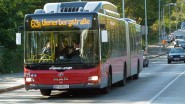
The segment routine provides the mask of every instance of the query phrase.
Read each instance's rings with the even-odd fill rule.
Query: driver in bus
[[[51,46],[50,42],[47,42],[46,45],[42,50],[41,59],[40,57],[41,60],[38,62],[46,62],[43,60],[42,59],[49,59],[51,55]]]
[[[42,50],[42,54],[46,54],[50,55],[51,53],[51,46],[49,41],[44,48]]]

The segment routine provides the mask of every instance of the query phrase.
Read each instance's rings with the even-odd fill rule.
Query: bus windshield
[[[25,65],[29,66],[31,69],[31,66],[40,65],[54,65],[63,66],[68,65],[66,66],[73,65],[78,65],[83,64],[90,66],[96,66],[99,62],[99,53],[98,48],[99,50],[98,39],[98,30],[91,30],[86,29],[82,30],[77,30],[57,31],[27,31],[25,35]]]

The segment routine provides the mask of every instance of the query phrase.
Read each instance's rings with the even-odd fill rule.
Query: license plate
[[[53,85],[53,89],[68,89],[69,87],[69,85]]]
[[[174,58],[174,60],[179,60],[179,58]]]

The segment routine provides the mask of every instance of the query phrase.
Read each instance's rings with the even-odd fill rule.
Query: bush
[[[2,53],[3,58],[2,61],[1,65],[0,66],[0,70],[1,68],[0,73],[3,74],[7,73],[22,72],[23,70],[23,49],[9,49],[5,48]]]

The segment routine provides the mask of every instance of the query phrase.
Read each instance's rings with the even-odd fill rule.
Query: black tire
[[[170,62],[172,61],[168,60],[168,64],[172,63]]]
[[[40,88],[40,93],[44,96],[50,96],[51,94],[51,90],[41,89]]]
[[[146,62],[147,61],[143,60],[143,67],[146,67]]]
[[[143,63],[143,67],[146,67],[145,63]]]
[[[148,64],[146,64],[146,67],[148,67]]]
[[[149,61],[148,59],[146,66],[147,68],[149,65]]]
[[[103,94],[108,94],[110,91],[112,83],[112,79],[111,74],[109,71],[108,78],[108,86],[102,89],[100,89],[100,92]]]
[[[146,65],[147,68],[149,65],[149,60]]]
[[[136,73],[138,74],[133,75],[133,79],[139,79],[139,72]]]

